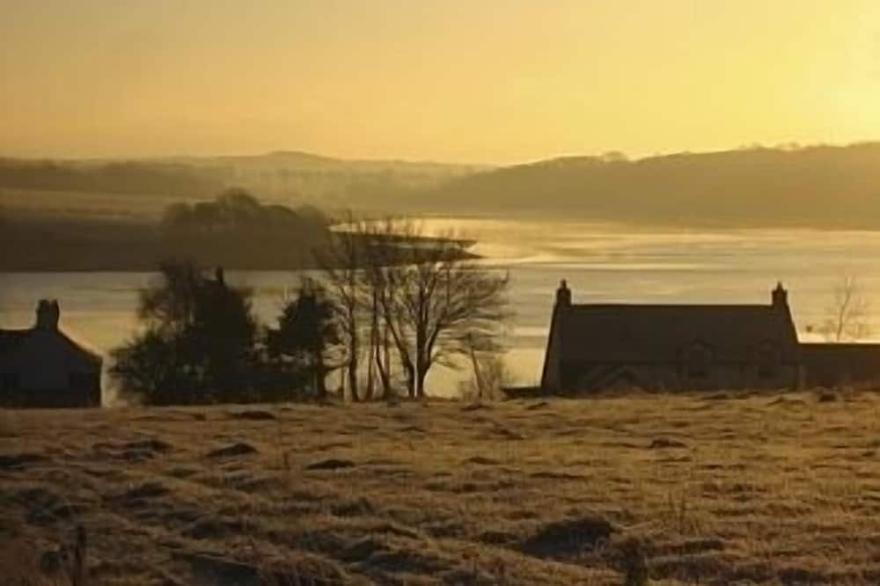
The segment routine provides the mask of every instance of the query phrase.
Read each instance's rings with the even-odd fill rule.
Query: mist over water
[[[486,258],[482,262],[511,273],[510,301],[514,314],[507,364],[520,384],[538,382],[555,289],[560,279],[567,279],[576,303],[605,302],[662,303],[770,303],[770,289],[780,280],[789,288],[792,312],[802,339],[820,339],[808,330],[820,326],[833,296],[833,289],[844,275],[855,275],[871,307],[871,334],[880,337],[880,233],[868,231],[651,229],[599,224],[455,218],[425,219],[425,229],[438,234],[452,232],[479,240],[475,250]],[[0,273],[0,327],[30,327],[36,301],[46,296],[60,300],[63,328],[77,339],[105,354],[135,332],[138,291],[150,282],[150,273]],[[299,272],[230,272],[229,282],[253,288],[255,310],[264,322],[275,322],[285,296],[296,291]],[[461,374],[438,370],[429,379],[429,393],[454,394]]]

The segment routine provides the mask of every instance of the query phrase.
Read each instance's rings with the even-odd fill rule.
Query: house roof
[[[20,347],[24,342],[30,330],[4,330],[0,329],[0,356],[10,353]]]
[[[796,360],[798,349],[796,332],[788,308],[768,305],[654,305],[591,304],[558,307],[556,316],[562,360],[606,362],[638,362],[643,363],[676,362],[682,360],[682,352],[696,344],[707,346],[717,361],[750,361],[760,345],[768,342],[778,349],[782,360]]]
[[[11,356],[26,344],[28,338],[36,333],[42,331],[37,328],[28,328],[30,329],[10,330],[4,330],[0,329],[0,359]],[[103,362],[101,355],[79,343],[61,330],[43,330],[50,331],[58,336],[71,348],[89,362],[99,365]]]
[[[103,363],[103,359],[100,353],[84,343],[79,341],[63,331],[58,330],[59,335],[78,352],[92,362],[100,365]]]

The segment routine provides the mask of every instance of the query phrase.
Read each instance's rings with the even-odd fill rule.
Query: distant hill
[[[412,191],[437,188],[450,180],[488,169],[484,166],[390,160],[345,160],[296,151],[280,151],[256,156],[227,156],[200,158],[174,158],[162,162],[166,164],[182,165],[230,186],[240,186],[260,194],[264,199],[286,203],[292,200],[332,207],[382,208],[394,205]]]
[[[246,189],[267,203],[291,206],[312,205],[331,211],[344,208],[383,213],[498,215],[555,219],[563,218],[643,224],[734,227],[791,226],[880,229],[880,142],[845,146],[820,146],[800,148],[755,148],[709,153],[684,153],[629,160],[619,157],[570,157],[499,168],[425,162],[346,160],[299,152],[277,152],[254,156],[184,157],[127,161],[39,161],[0,159],[0,214],[78,218],[156,221],[168,204],[208,200],[232,186]]]
[[[573,157],[497,169],[462,177],[425,192],[407,202],[411,209],[441,213],[513,214],[528,216],[659,224],[735,226],[808,226],[822,228],[859,228],[880,229],[880,143],[868,143],[842,147],[822,146],[794,149],[759,148],[700,154],[682,153],[630,161],[617,158]]]
[[[0,206],[11,212],[18,209],[34,213],[41,210],[64,215],[75,214],[78,208],[92,215],[130,215],[134,212],[155,219],[169,202],[206,200],[231,187],[239,187],[260,195],[261,200],[288,205],[314,204],[326,208],[355,206],[364,209],[389,208],[413,190],[434,189],[446,181],[484,169],[483,167],[425,162],[344,160],[297,152],[276,152],[257,156],[185,157],[133,160],[85,160],[47,161],[12,159],[0,159]]]

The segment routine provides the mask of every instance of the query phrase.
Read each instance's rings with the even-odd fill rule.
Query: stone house
[[[789,306],[787,292],[780,283],[772,292],[769,304],[721,305],[573,304],[568,286],[563,280],[556,294],[541,383],[544,392],[570,393],[587,392],[619,388],[637,388],[649,390],[778,389],[793,389],[811,386],[880,382],[880,344],[803,344],[799,342]]]

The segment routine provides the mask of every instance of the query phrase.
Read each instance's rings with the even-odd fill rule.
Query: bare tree
[[[470,356],[473,375],[471,379],[463,381],[460,385],[460,392],[463,397],[477,402],[501,398],[504,387],[512,382],[513,378],[502,357],[496,353],[482,354],[472,351]]]
[[[330,247],[316,252],[330,294],[336,305],[345,355],[344,361],[345,377],[352,401],[361,400],[359,391],[361,359],[366,358],[366,387],[363,400],[374,399],[376,379],[382,384],[382,395],[387,396],[392,392],[391,356],[390,350],[391,338],[384,311],[389,305],[386,298],[388,289],[383,269],[401,261],[393,247],[394,236],[384,229],[385,224],[359,219],[350,210],[334,232],[334,238]]]
[[[365,261],[361,236],[365,230],[363,221],[356,220],[352,212],[347,212],[343,229],[334,232],[334,237],[330,245],[316,254],[325,276],[326,286],[335,303],[337,318],[346,353],[345,364],[347,387],[352,401],[358,402],[359,363],[361,348],[361,334],[363,314],[364,282],[362,271]]]
[[[868,321],[870,306],[856,277],[851,275],[845,275],[834,289],[832,302],[826,310],[826,317],[819,331],[829,340],[837,343],[849,340],[857,340],[863,338],[869,334],[870,330]]]
[[[413,222],[388,220],[373,230],[368,277],[377,299],[383,323],[395,346],[399,362],[404,372],[410,397],[421,398],[425,396],[425,380],[431,368],[438,363],[455,366],[455,357],[467,356],[471,352],[497,352],[505,320],[508,315],[506,294],[509,277],[486,268],[473,261],[468,249],[471,243],[449,234],[439,238],[428,238],[421,226]]]
[[[366,264],[365,269],[362,273],[366,287],[369,292],[370,308],[370,346],[369,350],[370,364],[368,383],[368,396],[372,396],[373,372],[377,375],[382,388],[382,395],[388,399],[394,398],[391,345],[392,339],[390,324],[394,319],[393,315],[388,313],[393,307],[391,292],[391,284],[397,280],[394,275],[395,265],[399,261],[397,253],[388,241],[387,235],[394,233],[394,221],[386,220],[382,222],[364,223],[360,225],[363,230]],[[398,331],[403,329],[402,324]]]

